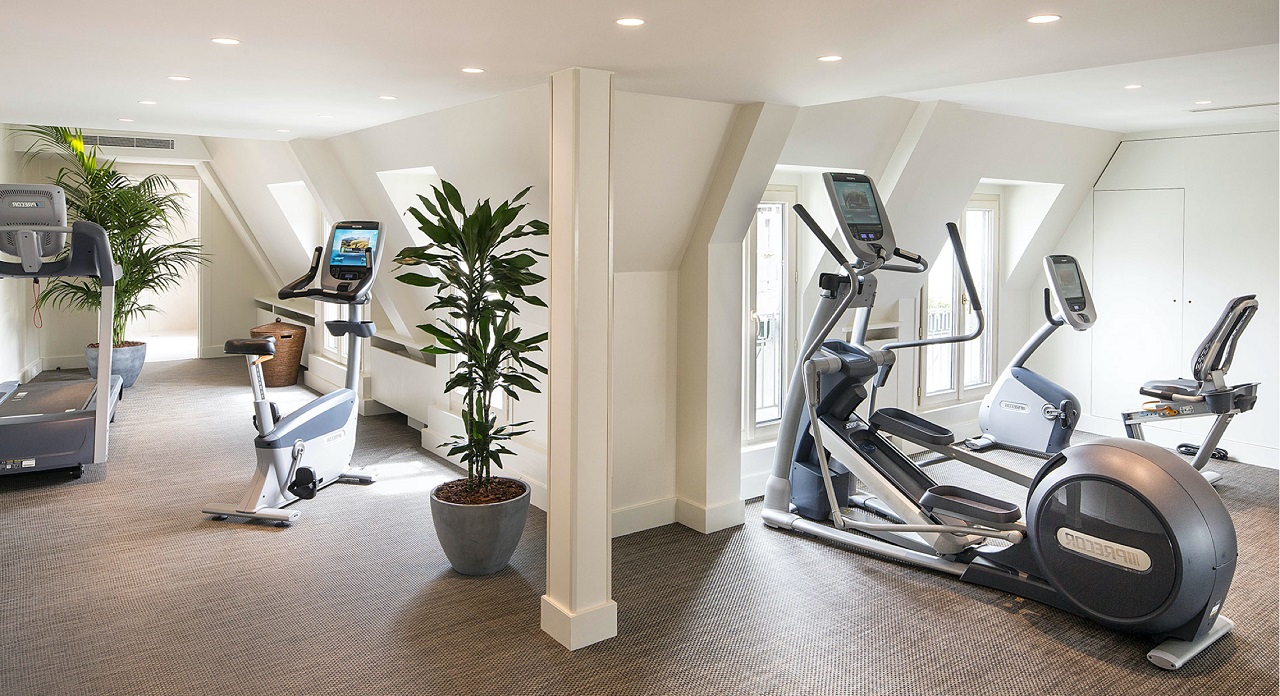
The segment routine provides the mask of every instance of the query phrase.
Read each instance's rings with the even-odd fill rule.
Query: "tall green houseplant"
[[[97,223],[107,231],[114,262],[122,268],[116,287],[112,338],[114,347],[124,346],[127,324],[158,309],[143,301],[146,292],[162,293],[176,287],[186,273],[206,260],[197,241],[171,239],[171,225],[182,217],[183,195],[166,175],[153,174],[135,182],[117,170],[115,160],[101,160],[97,147],[86,148],[81,130],[55,126],[29,126],[13,131],[35,139],[27,151],[28,158],[47,153],[63,161],[52,182],[64,190],[69,218]],[[45,287],[39,298],[40,305],[97,311],[101,306],[101,285],[96,278],[76,279],[56,278]]]
[[[513,315],[519,314],[519,303],[543,307],[545,303],[527,290],[546,279],[531,269],[544,252],[507,243],[523,238],[548,235],[547,223],[537,220],[515,224],[527,204],[519,204],[530,188],[494,208],[488,199],[478,202],[468,212],[455,186],[442,180],[440,187],[433,187],[434,201],[420,195],[421,208],[408,209],[430,241],[426,246],[404,248],[398,255],[396,262],[405,266],[425,266],[436,273],[405,272],[396,276],[399,281],[424,288],[438,288],[438,296],[426,309],[438,312],[436,322],[417,327],[434,337],[436,344],[422,349],[427,354],[460,356],[445,386],[445,394],[459,388],[466,390],[461,415],[465,432],[446,443],[450,455],[460,455],[468,470],[466,488],[475,501],[486,500],[486,490],[494,483],[491,466],[502,467],[502,455],[515,454],[502,443],[527,432],[528,421],[497,425],[492,400],[499,392],[516,401],[522,392],[539,392],[537,372],[545,375],[548,370],[530,358],[547,338],[546,332],[524,339],[521,329],[512,325]]]

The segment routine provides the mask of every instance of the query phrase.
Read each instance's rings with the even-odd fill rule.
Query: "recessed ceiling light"
[[[485,73],[484,69],[476,67],[468,67],[462,69],[462,72],[472,74],[476,74]]]
[[[318,114],[317,117],[319,118],[328,119],[333,118],[335,117],[331,114]]]
[[[178,81],[189,81],[192,79],[187,76],[176,75],[167,76],[169,80]]]
[[[1214,102],[1211,100],[1199,100],[1201,101],[1196,101],[1195,104],[1200,105],[1206,105],[1211,104]]]
[[[819,61],[828,62],[836,62],[842,60],[842,56],[836,55],[826,55],[818,58]]]
[[[118,121],[123,122],[129,123],[134,122],[134,119],[130,118],[119,118]]]
[[[1030,17],[1026,20],[1028,23],[1039,24],[1043,24],[1055,22],[1061,19],[1061,15],[1051,14],[1043,14],[1041,15],[1037,15]]]
[[[288,129],[276,129],[276,132],[281,133],[288,133],[291,131]]]
[[[219,37],[217,38],[213,38],[210,40],[214,43],[224,45],[237,45],[241,43],[238,39],[226,37]]]
[[[384,100],[391,101],[399,99],[397,96],[391,95],[382,95],[377,98]]]
[[[638,18],[630,17],[628,18],[621,18],[616,20],[616,24],[626,27],[637,27],[645,24],[645,20]]]
[[[157,103],[156,101],[148,100],[139,100],[141,101],[136,102],[141,105],[156,105]]]
[[[1141,89],[1143,85],[1137,84],[1130,84],[1123,87],[1128,90],[1132,90]]]

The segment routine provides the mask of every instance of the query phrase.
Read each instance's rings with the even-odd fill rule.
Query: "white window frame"
[[[797,348],[796,321],[796,301],[799,285],[797,261],[797,244],[799,220],[792,207],[798,201],[799,191],[795,185],[769,184],[760,203],[780,203],[784,204],[783,285],[783,316],[779,323],[783,333],[780,344],[783,350],[781,396],[785,396],[786,384],[794,365]],[[744,444],[748,445],[776,439],[780,420],[756,423],[754,406],[756,391],[755,363],[754,359],[756,323],[754,319],[756,218],[753,216],[751,225],[744,240],[743,325],[743,403],[741,417]]]
[[[1001,228],[1000,199],[996,194],[974,194],[966,205],[965,210],[986,210],[992,213],[993,228],[988,249],[983,250],[987,255],[988,274],[985,279],[974,278],[976,284],[985,284],[988,291],[983,303],[985,322],[983,337],[969,342],[951,344],[952,368],[955,383],[952,388],[933,394],[926,394],[928,359],[926,346],[919,349],[917,377],[917,405],[923,409],[935,409],[980,401],[989,392],[997,377],[999,280],[1001,276],[999,267]],[[964,366],[966,350],[971,350],[984,338],[988,348],[986,363],[987,381],[967,387],[964,383]],[[928,285],[927,280],[919,295],[918,330],[921,339],[926,336],[928,317]],[[967,307],[962,278],[957,267],[953,274],[953,307]],[[967,244],[966,215],[961,214],[958,226],[967,257],[971,260],[980,252]],[[967,328],[959,326],[963,311],[953,315],[952,335]]]

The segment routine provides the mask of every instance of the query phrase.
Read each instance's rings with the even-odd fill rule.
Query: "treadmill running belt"
[[[30,383],[19,386],[11,396],[0,403],[0,418],[29,415],[50,414],[89,409],[96,385],[96,380],[76,380]]]

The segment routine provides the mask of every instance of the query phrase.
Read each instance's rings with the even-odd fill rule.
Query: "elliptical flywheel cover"
[[[1233,523],[1219,496],[1198,471],[1169,451],[1146,442],[1117,438],[1107,438],[1068,448],[1045,464],[1035,478],[1027,504],[1027,527],[1033,555],[1052,585],[1084,615],[1114,630],[1159,635],[1177,631],[1204,614],[1211,599],[1224,596],[1232,578],[1236,557],[1236,537]]]

